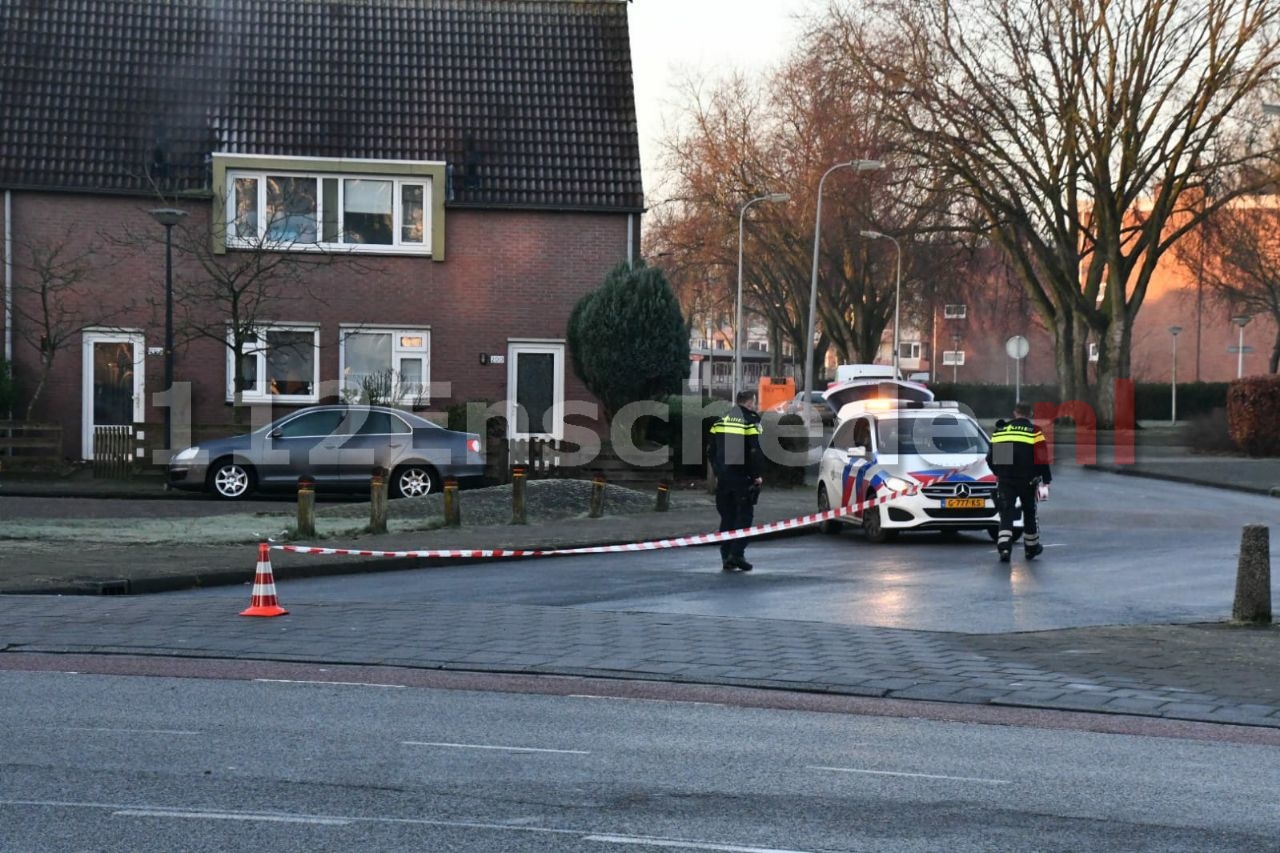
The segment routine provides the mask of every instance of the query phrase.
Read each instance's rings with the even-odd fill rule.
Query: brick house
[[[190,420],[196,424],[231,424],[238,357],[244,404],[280,414],[292,407],[340,398],[369,376],[392,376],[398,393],[431,412],[475,400],[519,402],[527,416],[512,418],[511,433],[562,435],[561,402],[591,398],[568,369],[564,341],[567,313],[618,262],[635,260],[643,202],[625,1],[608,0],[46,0],[6,4],[0,23],[0,104],[0,185],[5,253],[5,352],[19,384],[21,416],[41,373],[41,291],[55,294],[67,340],[54,336],[55,359],[31,417],[62,424],[66,457],[91,459],[95,429],[110,424],[159,424],[165,365],[166,230],[172,247],[173,379],[190,385]],[[236,268],[252,258],[283,265],[259,278],[236,314],[205,267]],[[59,278],[38,262],[53,247],[67,265]],[[169,230],[152,213],[171,208],[186,214]],[[229,345],[245,318],[241,349]]]

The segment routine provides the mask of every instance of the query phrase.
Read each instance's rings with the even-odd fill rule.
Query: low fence
[[[93,477],[103,479],[127,479],[133,474],[136,466],[145,461],[138,458],[138,442],[134,425],[94,426],[92,470]]]
[[[0,421],[0,468],[11,470],[45,470],[59,467],[62,463],[62,427],[57,424],[16,421]]]
[[[579,461],[576,456],[581,447],[573,443],[547,438],[501,439],[490,443],[490,471],[499,473],[499,480],[506,482],[511,466],[522,466],[530,480],[556,478],[589,480],[598,474],[603,475],[607,482],[627,486],[653,486],[660,482],[671,482],[673,468],[670,461],[658,466],[637,466],[621,458],[608,446],[602,447],[591,460]]]

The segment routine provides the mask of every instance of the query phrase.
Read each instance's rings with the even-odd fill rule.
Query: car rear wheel
[[[835,519],[829,519],[820,522],[818,527],[821,533],[829,535],[838,535],[841,531],[841,523]],[[825,484],[820,484],[818,488],[817,502],[819,512],[825,512],[831,509],[830,501]]]
[[[250,494],[256,486],[256,478],[252,468],[234,459],[223,459],[211,466],[208,482],[210,491],[217,497],[224,500],[241,500]]]
[[[886,542],[895,535],[895,532],[884,530],[882,509],[879,505],[865,508],[862,514],[862,522],[864,534],[868,542],[879,544]],[[875,498],[874,492],[869,492],[866,496],[868,500]]]
[[[425,464],[410,464],[401,466],[394,472],[391,483],[391,491],[392,497],[422,497],[432,493],[437,490],[438,476],[434,470]]]

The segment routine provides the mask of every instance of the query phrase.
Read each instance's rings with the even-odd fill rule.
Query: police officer
[[[1019,402],[1014,409],[1012,422],[998,421],[991,438],[991,446],[987,455],[988,464],[998,480],[998,499],[1000,518],[997,546],[1000,562],[1008,562],[1011,556],[1013,524],[1016,510],[1015,500],[1020,500],[1023,514],[1023,541],[1026,559],[1033,559],[1044,551],[1039,539],[1036,506],[1037,492],[1046,499],[1052,477],[1048,459],[1048,446],[1041,430],[1031,422],[1032,407],[1030,403]]]
[[[764,459],[759,439],[761,418],[755,410],[757,395],[752,391],[742,391],[736,395],[736,406],[712,426],[712,463],[716,478],[716,506],[720,516],[720,532],[748,527],[752,524],[754,503],[761,487]],[[721,542],[722,570],[729,571],[736,569],[747,572],[754,568],[745,558],[746,539]]]

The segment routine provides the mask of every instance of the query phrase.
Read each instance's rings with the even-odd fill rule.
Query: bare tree
[[[1191,237],[1178,245],[1178,256],[1188,265],[1203,262],[1203,280],[1218,302],[1233,312],[1268,316],[1276,322],[1277,332],[1268,361],[1269,373],[1280,371],[1280,235],[1280,213],[1274,194],[1269,196],[1240,200],[1230,207],[1220,209],[1205,221]]]
[[[11,259],[14,271],[13,325],[15,335],[39,354],[39,371],[27,403],[25,418],[31,418],[41,397],[58,354],[88,329],[114,327],[135,307],[133,303],[120,300],[118,289],[113,289],[111,300],[102,297],[103,273],[110,269],[112,262],[98,242],[87,241],[73,228],[69,227],[53,240],[21,241],[14,243]]]
[[[1048,5],[1037,0],[880,0],[856,5],[831,0],[829,27],[842,34],[852,60],[864,64],[887,106],[882,118],[900,128],[912,161],[946,170],[960,204],[978,214],[971,229],[986,233],[1005,252],[1035,308],[1057,339],[1057,371],[1064,399],[1092,399],[1101,423],[1114,423],[1114,380],[1130,377],[1131,329],[1157,264],[1176,242],[1217,210],[1266,181],[1278,150],[1275,139],[1263,140],[1258,131],[1259,98],[1273,83],[1280,60],[1280,5],[1270,0],[1066,0]],[[883,21],[875,40],[894,49],[864,50],[865,20]],[[1089,388],[1088,341],[1098,344],[1097,387]]]
[[[184,221],[173,227],[174,275],[174,326],[175,346],[202,339],[214,341],[228,350],[233,366],[233,417],[238,424],[244,418],[243,397],[256,377],[246,369],[249,359],[267,350],[280,357],[290,356],[287,342],[270,347],[262,328],[288,313],[289,305],[325,303],[313,284],[319,271],[339,266],[352,275],[367,275],[380,269],[369,257],[335,249],[319,242],[314,222],[298,224],[298,207],[287,198],[277,211],[268,211],[264,228],[240,228],[249,234],[226,249],[228,231],[237,227],[235,221],[211,229],[205,223]],[[134,244],[165,239],[149,233],[145,235],[130,234],[129,240]],[[292,354],[304,358],[302,351]]]
[[[739,213],[746,200],[767,192],[789,192],[793,200],[787,205],[763,205],[752,209],[743,237],[752,250],[744,251],[746,313],[763,317],[777,334],[790,340],[798,353],[806,348],[819,182],[825,172],[840,161],[883,158],[897,149],[897,128],[879,118],[877,96],[864,79],[866,67],[848,60],[845,46],[832,40],[826,28],[814,27],[790,58],[757,88],[739,74],[712,86],[690,81],[684,86],[685,124],[666,141],[666,164],[675,177],[672,190],[682,201],[662,210],[649,232],[655,247],[680,257],[682,269],[736,268]],[[922,312],[951,248],[942,238],[939,175],[923,168],[907,172],[832,172],[824,185],[818,265],[816,364],[833,348],[841,361],[873,361],[897,305],[897,253],[891,242],[863,237],[861,231],[878,231],[897,238],[902,248],[902,317]]]

